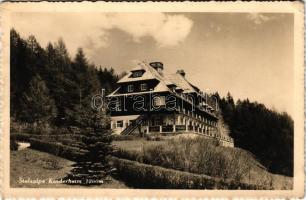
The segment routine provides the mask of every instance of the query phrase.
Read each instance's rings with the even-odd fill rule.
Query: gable
[[[144,62],[140,62],[142,63],[139,63],[128,73],[117,82],[119,83],[123,83],[137,81],[142,81],[156,79],[160,79],[158,72],[154,69],[152,67],[148,66],[148,64]],[[142,72],[142,75],[140,76],[134,76],[132,75],[136,72]]]
[[[155,69],[145,62],[140,62],[142,63],[137,64],[130,72],[120,79],[117,83],[124,85],[131,83],[132,85],[134,82],[138,82],[151,81],[156,80],[158,83],[154,89],[153,92],[161,92],[170,91],[166,84],[165,85],[164,79]],[[136,72],[142,72],[142,74],[143,75],[139,76],[132,75]]]

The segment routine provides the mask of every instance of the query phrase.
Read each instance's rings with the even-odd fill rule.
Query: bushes
[[[114,141],[122,141],[135,140],[142,139],[142,138],[149,141],[159,141],[164,140],[162,136],[158,135],[155,136],[146,134],[144,137],[140,137],[139,135],[114,135],[112,136]]]
[[[163,136],[159,135],[153,135],[149,134],[151,135],[146,134],[146,135],[143,136],[145,137],[141,137],[138,135],[114,135],[112,136],[114,141],[122,141],[135,140],[144,139],[150,141],[160,141],[165,140]]]
[[[11,145],[15,145],[12,142],[15,140],[21,141],[30,142],[31,146],[31,148],[50,153],[51,154],[72,160],[74,160],[83,155],[82,154],[82,153],[78,147],[79,141],[81,141],[83,136],[79,135],[66,134],[62,135],[42,135],[32,134],[16,133],[12,133],[11,136]]]
[[[16,138],[16,140],[29,142],[30,139],[35,139],[52,142],[62,142],[67,144],[69,143],[78,142],[82,141],[83,136],[82,135],[66,134],[59,134],[41,135],[35,134],[17,133],[12,133],[10,134]]]
[[[65,158],[71,160],[75,160],[81,158],[84,153],[85,152],[80,150],[80,149],[73,147],[66,146],[59,143],[51,142],[47,142],[35,139],[30,139],[31,148],[49,153],[57,156]]]
[[[148,164],[199,174],[203,174],[224,179],[232,179],[238,182],[258,183],[259,184],[263,183],[268,184],[270,177],[265,174],[265,170],[259,166],[257,161],[247,152],[240,149],[217,146],[218,145],[215,141],[198,137],[196,138],[176,138],[168,140],[163,144],[153,144],[144,146],[140,151],[128,151],[121,149],[116,150],[113,155],[117,157],[136,161]]]
[[[10,150],[16,151],[16,149],[17,151],[19,146],[18,143],[16,141],[16,139],[14,136],[10,138]]]
[[[210,140],[197,138],[193,139],[180,138],[175,140],[169,140],[167,144],[162,146],[158,145],[145,147],[143,150],[144,162],[169,168],[195,173],[208,175],[225,179],[229,178],[238,181],[242,181],[243,178],[247,176],[250,171],[251,166],[250,165],[249,157],[243,155],[243,152],[232,148],[218,148],[214,142]]]
[[[163,137],[158,135],[154,136],[149,135],[145,135],[146,140],[151,141],[160,141],[165,139]]]
[[[31,137],[31,136],[30,134],[16,133],[11,133],[10,137],[11,139],[9,140],[12,140],[13,137],[14,139],[20,141],[29,142],[29,141]]]
[[[133,135],[114,135],[112,136],[114,141],[118,141],[129,140],[134,140],[140,137]]]
[[[41,124],[30,123],[22,122],[18,122],[13,118],[11,118],[10,125],[10,130],[11,132],[20,133],[24,133],[36,135],[70,135],[68,134],[76,135],[80,134],[80,132],[79,128],[72,126],[63,127],[51,126],[51,125],[47,123]]]
[[[72,139],[68,139],[64,138],[63,139],[62,138],[60,142],[64,145],[68,145],[69,146],[73,145],[76,141]]]
[[[32,134],[40,134],[38,135],[45,134],[49,134],[54,131],[52,127],[51,127],[49,123],[36,124],[34,123],[27,123],[15,122],[12,118],[10,126],[10,130],[13,132],[24,132]]]
[[[194,174],[161,167],[144,164],[134,161],[127,160],[114,157],[110,157],[109,160],[112,165],[117,168],[119,176],[138,186],[145,188],[152,188],[175,189],[235,189],[266,189],[255,185],[241,183],[231,180],[223,180],[218,178],[214,178],[204,175]]]
[[[143,157],[142,152],[140,152],[136,150],[131,150],[127,151],[122,149],[115,149],[112,154],[113,156],[125,159],[132,160],[136,161],[143,162]]]

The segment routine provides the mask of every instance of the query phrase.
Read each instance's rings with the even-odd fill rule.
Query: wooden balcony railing
[[[150,132],[171,133],[178,132],[193,132],[200,133],[204,135],[209,137],[218,139],[224,141],[232,143],[234,142],[232,138],[227,136],[222,136],[217,134],[212,131],[204,131],[206,130],[197,126],[189,125],[156,125],[154,126],[148,126],[149,133]]]
[[[166,126],[162,126],[162,132],[173,132],[174,130],[174,129],[173,125],[164,125]]]
[[[176,131],[180,132],[181,131],[186,131],[186,125],[175,125],[175,127]]]
[[[152,132],[160,132],[160,126],[149,126],[149,131]]]

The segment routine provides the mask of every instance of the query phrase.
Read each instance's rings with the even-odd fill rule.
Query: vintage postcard
[[[2,197],[54,197],[157,198],[187,199],[208,197],[221,198],[262,198],[300,198],[304,196],[304,142],[303,33],[304,15],[303,2],[287,2],[73,2],[68,3],[42,2],[4,3],[0,4],[1,18],[1,130],[2,181],[1,191]]]

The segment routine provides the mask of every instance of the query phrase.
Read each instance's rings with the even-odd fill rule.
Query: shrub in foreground
[[[66,146],[59,143],[53,142],[47,142],[35,139],[30,139],[31,148],[45,152],[74,161],[78,158],[82,156],[84,152],[77,148],[73,147]]]

